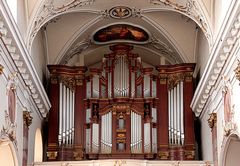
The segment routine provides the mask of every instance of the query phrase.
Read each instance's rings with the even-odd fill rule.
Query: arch
[[[42,134],[40,128],[37,128],[35,133],[35,137],[34,152],[34,162],[42,162],[43,156],[43,149]]]
[[[235,133],[231,133],[223,142],[223,146],[222,151],[220,157],[220,166],[238,166],[240,162],[239,154],[240,152],[240,136]]]
[[[16,166],[20,165],[18,163],[17,155],[15,147],[11,141],[6,140],[2,141],[0,139],[0,165],[5,166]]]

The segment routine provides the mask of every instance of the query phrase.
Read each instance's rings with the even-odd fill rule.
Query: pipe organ
[[[47,160],[73,160],[94,159],[117,158],[183,160],[194,159],[194,146],[195,142],[194,135],[193,116],[190,106],[193,93],[193,84],[192,75],[194,68],[194,64],[164,65],[160,65],[155,68],[151,67],[144,67],[139,56],[132,52],[134,46],[119,44],[110,46],[111,53],[105,54],[101,63],[98,68],[78,66],[73,67],[58,65],[48,65],[51,76],[49,91],[49,96],[52,106],[49,116],[49,129],[47,151]]]

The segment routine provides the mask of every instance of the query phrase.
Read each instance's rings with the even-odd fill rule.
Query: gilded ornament
[[[122,19],[130,17],[132,14],[131,9],[125,6],[116,6],[109,10],[109,13],[112,18],[118,19]]]
[[[215,113],[211,113],[209,119],[208,120],[208,124],[211,129],[214,127],[217,122],[217,114]]]
[[[52,152],[47,152],[47,156],[49,160],[56,160],[58,152],[56,151],[50,151]]]
[[[174,74],[169,74],[168,77],[167,82],[168,80],[168,89],[173,89],[176,85],[177,87],[177,85],[180,81],[184,80],[184,74],[182,73],[178,73]]]
[[[76,149],[73,153],[73,158],[76,160],[82,160],[83,158],[83,151],[81,146],[80,148]]]
[[[3,74],[3,70],[4,68],[0,63],[0,75]]]
[[[158,155],[160,159],[167,160],[169,157],[169,152],[167,151],[162,151],[161,153],[160,151]]]
[[[185,158],[188,159],[194,159],[195,157],[195,152],[192,150],[186,150],[185,153]]]
[[[23,116],[24,126],[25,124],[28,128],[32,123],[32,121],[33,117],[31,116],[29,111],[23,111]]]

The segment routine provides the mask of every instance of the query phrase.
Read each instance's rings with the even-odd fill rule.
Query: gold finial
[[[4,67],[0,64],[0,76],[3,72]]]
[[[33,120],[32,116],[31,116],[29,111],[23,111],[23,119],[24,123],[28,128],[32,123],[32,118]]]
[[[217,121],[217,114],[215,113],[211,113],[209,119],[208,120],[208,124],[211,129],[213,128]]]

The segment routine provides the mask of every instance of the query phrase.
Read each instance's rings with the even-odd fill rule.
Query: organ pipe
[[[181,80],[176,86],[168,91],[168,103],[169,119],[169,123],[168,121],[169,129],[168,127],[169,133],[169,143],[175,145],[183,145],[184,143],[184,130],[183,111],[183,83]]]
[[[60,82],[59,87],[59,96],[60,94],[59,101],[59,138],[58,136],[59,141],[59,145],[63,144],[62,143],[62,125],[63,111],[63,98],[62,100],[63,94],[63,86],[62,82]]]

